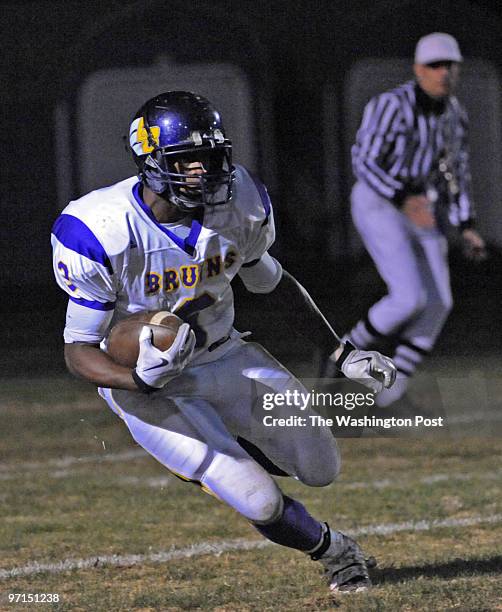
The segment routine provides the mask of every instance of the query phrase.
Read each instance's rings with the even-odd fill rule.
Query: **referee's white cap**
[[[463,61],[459,46],[455,38],[447,33],[434,32],[419,39],[415,51],[415,63],[420,64],[427,64],[440,61],[450,61],[459,62]]]

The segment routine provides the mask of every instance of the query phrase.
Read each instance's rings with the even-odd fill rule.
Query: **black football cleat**
[[[319,555],[313,554],[311,556],[314,560],[318,560],[324,567],[325,575],[331,592],[335,594],[358,593],[366,591],[371,587],[371,581],[369,576],[368,567],[375,567],[376,563],[375,559],[372,557],[366,560],[360,546],[353,540],[347,536],[339,533],[336,538],[337,542],[336,553],[331,544],[323,554]],[[342,540],[340,545],[339,539],[341,535]]]

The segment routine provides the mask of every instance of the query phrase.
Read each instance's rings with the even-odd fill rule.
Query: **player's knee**
[[[333,482],[337,476],[339,472],[334,470],[330,471],[323,470],[322,472],[302,474],[299,477],[300,481],[304,484],[311,487],[323,487],[327,486]]]
[[[264,525],[274,522],[279,519],[283,511],[283,495],[276,483],[271,478],[271,483],[263,493],[266,493],[256,500],[249,499],[246,507],[245,512],[241,512],[247,519],[256,524],[260,524]]]
[[[282,493],[273,478],[260,466],[252,459],[239,459],[226,455],[218,454],[203,475],[201,482],[219,498],[224,501],[249,520],[258,524],[263,524],[277,520],[282,511]]]
[[[299,462],[298,468],[296,472],[296,475],[300,481],[308,486],[317,487],[322,487],[327,486],[333,482],[340,473],[341,463],[340,455],[335,440],[333,439],[334,444],[330,448],[324,447],[321,456],[321,460]]]
[[[332,483],[337,477],[340,471],[338,463],[331,463],[324,465],[321,469],[314,471],[311,470],[298,474],[298,477],[302,483],[308,486],[315,487],[325,487]]]

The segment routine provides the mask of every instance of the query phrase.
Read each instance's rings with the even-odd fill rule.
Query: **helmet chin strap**
[[[194,206],[187,206],[186,203],[178,200],[175,194],[174,195],[169,187],[162,192],[158,194],[158,195],[183,212],[192,213],[203,205],[200,203],[194,203]]]
[[[183,202],[179,202],[175,201],[176,196],[172,193],[169,187],[161,191],[159,190],[153,189],[144,173],[140,173],[139,176],[142,185],[147,188],[155,194],[173,206],[178,210],[183,213],[189,214],[195,212],[202,205],[195,205],[192,207],[185,206]]]

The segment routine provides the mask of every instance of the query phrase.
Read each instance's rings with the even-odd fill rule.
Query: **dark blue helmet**
[[[142,182],[152,190],[186,212],[202,205],[215,205],[227,203],[231,199],[234,174],[231,155],[232,149],[231,141],[226,138],[220,116],[207,99],[194,93],[182,91],[169,91],[150,99],[138,110],[130,126],[129,143]]]

